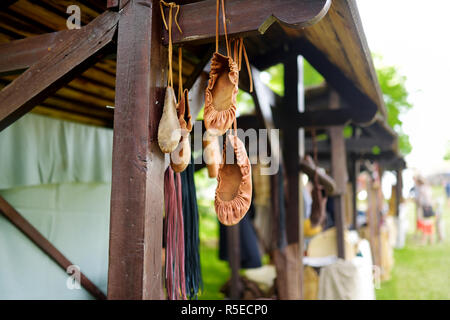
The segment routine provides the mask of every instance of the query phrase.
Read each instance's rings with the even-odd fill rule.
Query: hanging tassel
[[[164,181],[165,214],[166,216],[166,228],[165,232],[166,240],[166,286],[167,296],[169,300],[186,299],[185,276],[185,269],[184,231],[182,207],[181,178],[179,174],[174,177],[174,172],[169,166],[165,172]]]
[[[200,263],[199,248],[199,220],[197,202],[194,180],[194,172],[193,159],[191,155],[191,160],[186,170],[181,173],[182,187],[182,195],[183,215],[184,227],[185,249],[185,265],[186,287],[187,295],[189,299],[197,299],[199,290],[204,288],[203,287]]]

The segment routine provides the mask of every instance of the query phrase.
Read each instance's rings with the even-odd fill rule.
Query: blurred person
[[[426,182],[422,176],[419,175],[415,177],[415,194],[417,218],[417,228],[419,232],[420,230],[422,236],[421,239],[422,244],[426,244],[428,241],[431,245],[434,241],[433,236],[434,235],[435,219],[435,212],[433,209],[432,195],[431,188]]]
[[[447,205],[450,206],[450,178],[448,179],[447,180],[445,186],[445,190],[447,201]]]

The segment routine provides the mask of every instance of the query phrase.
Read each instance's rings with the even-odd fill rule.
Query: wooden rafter
[[[16,227],[34,243],[66,272],[68,267],[74,264],[70,261],[55,247],[32,225],[2,197],[0,195],[0,212]],[[98,299],[106,299],[105,294],[99,289],[82,273],[80,273],[80,284],[91,294]]]
[[[77,75],[91,66],[97,61],[103,48],[111,42],[115,33],[120,14],[107,11],[77,32],[68,34],[64,41],[58,43],[53,50],[43,57],[15,80],[0,92],[0,130],[2,130],[29,111],[52,93],[66,84]]]
[[[226,9],[226,17],[229,22],[227,26],[227,31],[229,36],[247,35],[260,33],[264,33],[273,23],[278,22],[286,26],[294,28],[300,28],[311,25],[319,21],[327,12],[331,4],[331,0],[282,0],[278,1],[268,0],[227,0],[225,5]],[[212,42],[215,37],[216,0],[207,0],[198,2],[182,5],[180,11],[179,23],[183,32],[181,35],[177,30],[173,34],[173,43],[176,44],[188,42]],[[166,32],[164,40],[167,45],[168,37]],[[220,35],[223,35],[223,25],[220,29]]]

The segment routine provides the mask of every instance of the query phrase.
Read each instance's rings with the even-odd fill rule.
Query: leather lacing
[[[173,8],[176,8],[177,10],[174,17],[175,23],[180,33],[183,33],[178,23],[178,15],[180,6],[173,2],[168,3],[162,0],[160,0],[160,8],[163,22],[165,27],[169,34],[168,55],[169,70],[168,79],[168,86],[173,88],[173,83],[172,60],[172,53],[173,49],[172,38],[172,16]],[[169,23],[167,24],[164,13],[163,5],[169,8],[169,18],[168,16]]]

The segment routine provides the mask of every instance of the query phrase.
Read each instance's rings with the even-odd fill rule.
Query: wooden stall
[[[168,35],[162,24],[159,0],[79,0],[69,2],[81,9],[81,29],[67,30],[67,1],[41,0],[4,1],[0,8],[0,131],[28,112],[93,125],[113,128],[114,132],[109,255],[108,299],[161,299],[162,293],[163,176],[165,168],[162,154],[157,143],[157,129],[162,111],[167,74],[167,51]],[[309,146],[303,128],[328,128],[331,139],[331,173],[336,183],[336,207],[339,237],[345,226],[342,210],[347,176],[347,162],[353,158],[349,150],[368,147],[366,138],[344,139],[343,128],[349,124],[361,126],[363,133],[374,126],[363,127],[386,117],[382,96],[356,5],[355,0],[246,0],[225,0],[229,38],[243,37],[254,77],[255,117],[238,118],[238,126],[281,129],[280,157],[288,187],[286,196],[287,248],[277,253],[278,289],[280,299],[302,299],[302,211],[299,179],[301,158]],[[180,0],[179,24],[183,32],[173,31],[173,45],[182,45],[184,87],[190,89],[194,86],[200,101],[206,84],[204,71],[211,57],[215,35],[216,0]],[[329,87],[327,96],[311,103],[317,107],[308,108],[309,101],[315,99],[304,94],[301,57],[307,60],[325,79]],[[284,97],[278,96],[263,84],[255,74],[278,63],[284,64]],[[240,79],[240,88],[248,92],[249,83],[243,67]],[[15,212],[0,201],[0,211],[9,216]],[[24,227],[25,222],[15,219],[25,233],[30,235],[30,228]],[[90,286],[88,279],[82,278],[82,286]],[[51,257],[57,254],[52,250],[44,249]],[[41,247],[49,245],[33,240]],[[174,62],[174,70],[178,71],[178,64]],[[174,82],[179,85],[175,71]],[[341,245],[339,255],[345,254]],[[220,26],[220,37],[225,33]]]

